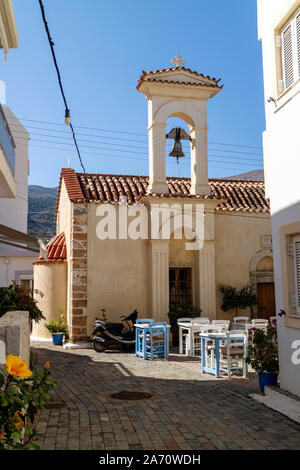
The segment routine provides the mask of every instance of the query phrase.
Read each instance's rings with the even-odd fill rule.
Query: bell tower
[[[210,188],[208,182],[207,133],[206,104],[208,99],[214,97],[224,86],[218,84],[220,80],[208,77],[184,67],[185,63],[178,54],[172,61],[174,67],[147,72],[143,71],[138,81],[137,90],[144,94],[148,101],[148,129],[149,151],[149,182],[148,193],[168,194],[169,190],[166,180],[166,154],[165,150],[166,140],[165,130],[168,117],[177,117],[183,119],[189,127],[191,151],[191,186],[190,193],[196,195],[206,195],[210,193]]]

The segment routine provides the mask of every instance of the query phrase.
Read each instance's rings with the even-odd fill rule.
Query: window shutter
[[[296,241],[295,244],[295,273],[296,293],[296,304],[297,312],[299,311],[300,313],[300,241]]]
[[[300,12],[296,18],[296,35],[297,53],[298,73],[299,77],[300,75]]]
[[[294,80],[293,59],[293,52],[292,29],[292,25],[290,24],[282,34],[283,40],[283,48],[282,52],[283,58],[283,66],[284,78],[285,88],[287,88],[292,84]]]

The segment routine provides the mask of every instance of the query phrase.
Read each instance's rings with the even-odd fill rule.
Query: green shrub
[[[248,357],[244,360],[257,372],[264,372],[277,373],[279,370],[278,354],[277,335],[277,330],[272,325],[268,325],[266,332],[262,329],[251,328],[253,334],[252,339],[252,343],[248,350]]]
[[[237,316],[238,308],[244,309],[253,305],[257,302],[256,296],[252,293],[250,285],[245,286],[238,290],[236,287],[224,285],[220,285],[220,291],[223,295],[221,307],[224,312],[234,309]]]
[[[33,293],[36,293],[43,297],[42,293],[36,289],[34,290],[19,286],[14,283],[14,284],[8,287],[0,287],[0,317],[4,315],[7,311],[28,311],[30,319],[38,322],[42,319],[45,319],[41,311],[37,306],[37,301],[33,297]]]

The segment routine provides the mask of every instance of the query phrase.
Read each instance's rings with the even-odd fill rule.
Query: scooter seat
[[[108,329],[112,328],[113,329],[123,329],[124,325],[121,323],[115,323],[109,322],[105,322],[105,327]]]

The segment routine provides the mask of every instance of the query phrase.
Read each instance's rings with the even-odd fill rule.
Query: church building
[[[71,168],[61,170],[56,211],[57,235],[47,244],[47,256],[34,262],[35,287],[45,294],[38,302],[48,322],[64,314],[68,320],[71,342],[84,341],[93,329],[93,321],[101,316],[101,309],[105,309],[109,321],[119,321],[120,315],[127,315],[137,308],[139,316],[167,321],[170,302],[185,303],[201,308],[201,315],[212,318],[233,319],[234,311],[224,312],[221,307],[222,297],[219,286],[224,284],[240,288],[250,284],[259,301],[251,308],[251,316],[260,318],[274,315],[274,289],[272,244],[269,208],[262,181],[208,179],[207,125],[207,102],[223,90],[220,81],[180,65],[169,68],[147,72],[143,71],[138,81],[137,90],[146,97],[148,104],[149,176],[77,173]],[[191,158],[190,177],[166,177],[166,142],[168,137],[175,137],[174,156],[181,157],[180,139],[189,140]],[[171,116],[186,122],[189,133],[177,127],[167,134],[166,123]],[[33,328],[33,336],[49,337],[42,321]],[[250,315],[250,310],[239,312]]]

